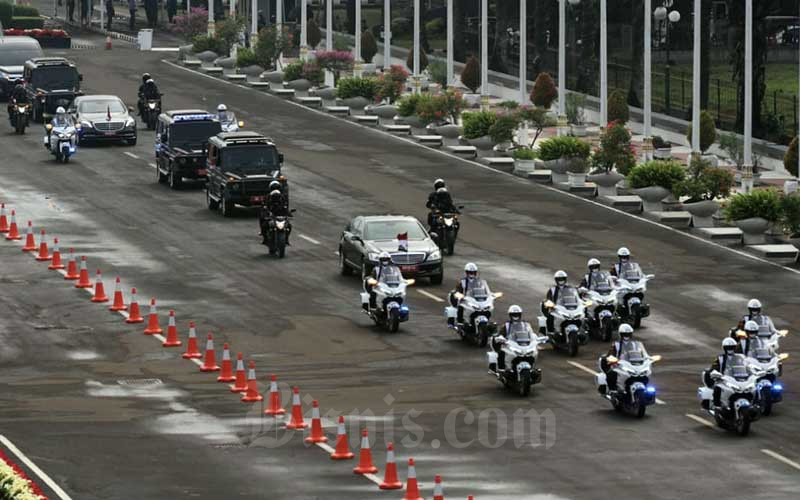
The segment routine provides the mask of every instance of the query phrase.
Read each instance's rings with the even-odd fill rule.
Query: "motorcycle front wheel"
[[[771,413],[773,405],[771,395],[771,389],[767,388],[763,388],[761,395],[761,403],[762,415],[769,416]]]
[[[524,370],[519,374],[518,387],[518,392],[521,397],[526,397],[530,394],[530,390],[532,382],[531,378],[531,374],[529,370]]]
[[[284,258],[285,254],[286,244],[286,234],[283,232],[277,232],[275,239],[275,243],[277,254],[279,258]]]
[[[399,313],[397,309],[392,309],[392,310],[387,321],[388,323],[388,329],[390,333],[396,333],[399,328]]]
[[[742,437],[747,436],[749,432],[750,428],[751,421],[749,416],[744,416],[737,420],[735,429],[737,434]]]
[[[573,333],[569,335],[568,346],[568,352],[570,357],[575,357],[578,353],[578,342],[577,333]]]
[[[643,418],[646,412],[646,405],[643,401],[644,397],[643,393],[640,391],[636,398],[635,410],[635,414],[637,418]]]
[[[606,321],[602,328],[602,338],[603,342],[610,342],[613,334],[613,324],[611,320]]]
[[[632,325],[635,330],[641,327],[641,310],[640,305],[636,304],[631,307],[631,313]]]
[[[452,256],[454,253],[455,239],[456,241],[455,233],[452,229],[448,229],[446,233],[446,244],[447,254]]]
[[[488,325],[482,323],[478,328],[478,342],[480,347],[484,347],[487,345],[489,336],[488,331]]]

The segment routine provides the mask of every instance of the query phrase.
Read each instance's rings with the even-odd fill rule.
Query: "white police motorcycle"
[[[402,274],[395,266],[383,268],[379,281],[371,277],[367,279],[367,284],[371,285],[376,297],[374,308],[370,303],[370,294],[366,291],[361,293],[362,308],[378,326],[384,327],[389,331],[393,333],[398,331],[400,323],[409,320],[409,308],[405,302],[407,286],[415,284],[415,279],[403,279]]]
[[[244,121],[238,121],[234,113],[226,110],[222,110],[218,112],[218,118],[223,132],[235,132],[244,127]]]
[[[77,148],[78,135],[80,128],[80,124],[75,124],[70,118],[66,122],[60,123],[56,122],[55,124],[51,123],[46,124],[47,133],[43,139],[45,148],[49,150],[51,154],[55,156],[58,162],[67,163],[72,155],[76,154]]]
[[[541,382],[541,369],[536,366],[538,355],[538,346],[546,343],[550,340],[545,336],[536,336],[528,322],[514,322],[509,323],[516,340],[507,339],[499,334],[494,341],[501,345],[501,350],[505,353],[504,368],[498,367],[498,353],[493,351],[487,352],[487,359],[489,367],[489,374],[493,376],[509,390],[513,390],[523,397],[528,396],[532,385]]]
[[[586,314],[586,327],[591,335],[605,342],[610,342],[613,333],[619,324],[617,313],[618,296],[612,279],[609,273],[604,271],[593,271],[590,276],[590,288],[580,288],[581,295],[587,299]]]
[[[615,410],[629,413],[641,418],[645,415],[647,406],[654,404],[656,400],[656,388],[649,383],[649,378],[652,372],[652,364],[661,360],[661,355],[645,356],[639,342],[634,343],[638,348],[626,350],[620,358],[613,356],[605,356],[605,361],[617,375],[616,387],[607,387],[607,375],[602,370],[595,375],[595,380],[601,395],[611,403]],[[599,358],[599,364],[602,364],[603,358]]]
[[[616,280],[618,300],[618,312],[623,321],[629,323],[635,328],[640,328],[642,319],[649,316],[650,312],[650,306],[645,301],[645,295],[647,288],[647,282],[655,277],[654,273],[645,275],[642,271],[638,263],[632,262],[622,264]]]
[[[773,405],[782,401],[783,393],[783,386],[779,379],[782,374],[782,362],[790,356],[786,353],[778,353],[768,344],[757,338],[755,346],[751,347],[747,360],[752,373],[756,374],[758,378],[756,385],[756,402],[760,405],[762,415],[769,416],[772,411]]]
[[[449,306],[445,308],[445,313],[449,326],[455,330],[462,340],[469,340],[480,346],[485,347],[490,336],[496,333],[496,323],[491,320],[494,309],[494,300],[503,296],[502,292],[491,293],[485,281],[481,280],[478,284],[469,287],[466,294],[452,291],[450,295],[451,303],[456,301],[463,309],[463,323],[457,322],[458,307]]]
[[[538,316],[540,333],[548,336],[554,347],[567,351],[571,357],[577,356],[579,345],[587,344],[588,340],[588,335],[585,328],[586,306],[591,305],[590,301],[585,301],[580,298],[577,288],[570,286],[564,286],[561,290],[555,303],[549,300],[542,303],[543,308],[549,310],[553,318],[553,331],[548,330],[546,316]]]
[[[721,392],[720,400],[721,406],[717,408],[713,404],[713,389],[704,385],[698,388],[698,396],[701,401],[701,405],[715,420],[719,427],[732,430],[741,436],[746,436],[749,432],[751,423],[759,419],[761,414],[761,410],[758,403],[757,383],[761,375],[758,371],[752,369],[743,355],[737,353],[730,360],[724,374],[714,370],[709,375],[715,382],[715,387],[720,388]]]

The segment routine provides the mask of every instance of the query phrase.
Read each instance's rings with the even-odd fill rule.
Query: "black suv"
[[[76,97],[83,94],[80,90],[80,82],[82,78],[74,64],[65,58],[57,57],[44,57],[27,60],[24,65],[23,76],[27,93],[32,106],[34,120],[42,123],[53,115],[58,107],[69,108]]]
[[[281,183],[281,190],[288,198],[288,189],[285,176],[281,175],[281,168],[283,161],[283,154],[278,152],[272,140],[260,134],[248,131],[220,133],[209,140],[208,151],[206,196],[209,209],[214,210],[221,206],[223,216],[230,216],[235,205],[249,206],[260,205],[264,202],[269,191],[269,184],[276,180]]]
[[[159,183],[168,182],[171,189],[178,189],[184,178],[193,179],[206,179],[206,154],[209,138],[221,132],[221,126],[216,116],[203,110],[188,109],[168,111],[160,115],[156,126],[155,149],[157,179]]]

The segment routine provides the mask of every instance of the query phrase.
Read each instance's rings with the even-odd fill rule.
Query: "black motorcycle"
[[[149,130],[154,130],[159,116],[161,112],[161,98],[157,99],[146,99],[143,103],[143,111],[142,118]]]
[[[292,227],[289,219],[296,209],[291,209],[289,216],[270,216],[262,223],[262,231],[266,230],[265,243],[269,250],[269,255],[276,255],[280,258],[284,258],[286,249],[288,237]]]
[[[436,211],[431,218],[434,224],[431,230],[431,237],[436,241],[437,245],[443,253],[450,255],[454,255],[454,247],[456,242],[460,224],[458,219],[459,215],[457,212],[444,212]],[[458,206],[459,211],[464,206]]]
[[[30,104],[26,103],[16,103],[11,106],[11,111],[9,118],[11,125],[15,129],[15,133],[21,135],[25,133],[25,129],[29,123],[32,110]]]

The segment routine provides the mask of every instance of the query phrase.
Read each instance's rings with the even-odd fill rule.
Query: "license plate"
[[[199,169],[195,172],[197,172],[197,175],[206,175],[206,169]]]
[[[111,136],[115,134],[112,132],[104,132],[105,137],[106,136]]]
[[[251,196],[249,200],[253,203],[259,203],[263,201],[263,196]]]
[[[401,272],[415,272],[418,270],[418,266],[414,265],[401,265],[400,268]]]

